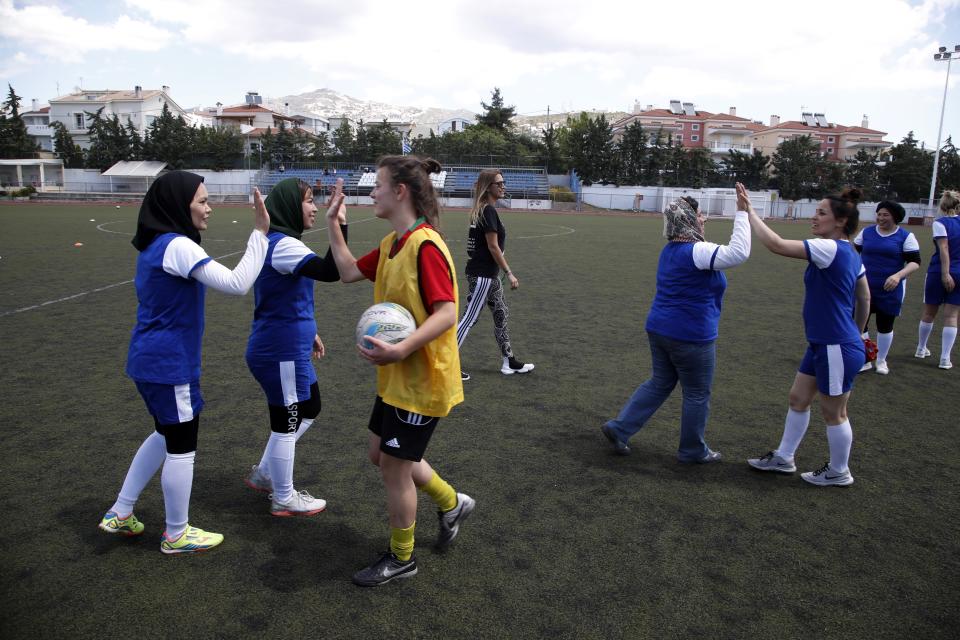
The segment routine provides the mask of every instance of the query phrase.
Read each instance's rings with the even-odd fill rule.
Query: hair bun
[[[431,158],[425,158],[420,161],[421,168],[428,174],[440,173],[443,170],[439,162]]]
[[[843,198],[849,200],[855,203],[859,202],[862,197],[862,192],[859,188],[853,187],[849,187],[844,189],[840,196]]]

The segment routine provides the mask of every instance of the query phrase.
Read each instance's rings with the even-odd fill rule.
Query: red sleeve
[[[418,260],[419,278],[422,300],[426,309],[431,313],[433,305],[437,302],[455,302],[451,269],[439,248],[430,242],[426,242],[421,245]]]
[[[368,280],[375,281],[376,277],[377,268],[379,261],[379,248],[376,248],[357,260],[356,266]]]

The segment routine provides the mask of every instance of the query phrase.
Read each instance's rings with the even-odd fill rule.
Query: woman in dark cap
[[[144,526],[132,512],[142,490],[162,466],[161,482],[166,514],[166,529],[161,538],[161,551],[166,554],[201,552],[221,544],[223,536],[187,524],[200,412],[204,404],[199,385],[205,290],[208,286],[228,294],[244,295],[253,284],[266,256],[270,219],[258,191],[254,190],[254,230],[250,235],[244,256],[233,271],[212,260],[200,246],[200,232],[207,228],[207,220],[212,211],[201,175],[175,170],[157,179],[150,187],[141,206],[133,244],[139,253],[134,281],[138,300],[137,321],[130,341],[126,372],[133,380],[155,422],[155,431],[146,438],[134,457],[116,502],[103,517],[98,527],[108,533],[132,536],[143,534]]]
[[[716,342],[722,302],[727,282],[724,271],[747,261],[751,248],[750,228],[746,212],[750,202],[744,192],[738,198],[732,234],[728,246],[704,241],[704,224],[706,220],[694,198],[684,197],[670,203],[664,213],[664,235],[668,241],[660,255],[656,278],[656,294],[646,322],[646,327],[653,369],[651,378],[638,387],[616,418],[606,423],[601,429],[617,454],[630,454],[628,439],[641,429],[670,395],[678,382],[682,385],[683,396],[678,461],[685,463],[711,463],[721,460],[721,454],[709,448],[704,439],[716,358]]]
[[[877,335],[876,373],[883,375],[890,373],[886,358],[892,343],[894,321],[900,314],[905,294],[906,277],[918,269],[921,261],[919,244],[915,236],[899,226],[905,216],[904,208],[898,202],[884,201],[878,204],[876,210],[876,224],[863,228],[854,239],[854,247],[860,252],[871,294],[870,314],[876,315]],[[863,327],[863,338],[869,338],[868,320],[868,324]],[[861,370],[868,370],[874,365],[867,361]]]
[[[254,286],[255,310],[246,356],[248,367],[265,392],[268,406],[271,433],[259,464],[253,466],[245,481],[249,488],[271,494],[271,513],[276,516],[311,516],[324,510],[326,502],[303,491],[295,491],[293,485],[295,444],[310,427],[321,411],[321,399],[311,357],[323,357],[325,350],[317,332],[314,310],[314,281],[334,282],[339,280],[339,273],[330,251],[321,259],[301,241],[302,233],[315,225],[317,211],[312,188],[301,180],[290,178],[276,184],[264,202],[271,218],[266,260]],[[346,238],[346,210],[341,201],[338,211],[337,222]]]

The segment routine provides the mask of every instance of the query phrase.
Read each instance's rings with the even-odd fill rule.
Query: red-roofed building
[[[212,126],[235,128],[244,139],[244,155],[256,154],[261,151],[260,139],[269,128],[272,134],[276,134],[282,123],[290,133],[303,138],[306,143],[316,138],[313,129],[323,128],[324,124],[319,117],[309,118],[302,114],[293,114],[285,113],[263,106],[260,102],[260,97],[255,91],[247,94],[245,104],[224,107],[219,104],[216,108],[207,109],[202,116],[212,119]]]
[[[770,156],[782,142],[800,136],[809,136],[818,143],[822,154],[830,160],[841,161],[853,158],[859,150],[864,149],[873,154],[890,147],[894,144],[882,139],[887,133],[868,128],[868,121],[865,115],[861,126],[847,126],[828,122],[823,114],[803,113],[802,120],[781,122],[778,116],[771,116],[770,125],[755,132],[752,138],[754,146]]]
[[[893,145],[883,139],[885,132],[869,129],[866,115],[860,127],[829,123],[823,114],[803,113],[803,121],[780,122],[779,116],[771,116],[770,126],[736,115],[736,107],[731,107],[728,113],[713,113],[694,109],[694,104],[672,101],[669,109],[656,109],[651,105],[613,123],[612,131],[615,142],[621,138],[625,129],[634,122],[639,122],[647,133],[652,135],[657,131],[688,148],[707,148],[712,154],[724,155],[733,150],[749,153],[758,148],[766,155],[772,155],[779,144],[794,137],[808,135],[818,142],[822,153],[831,160],[842,161],[853,157],[861,148],[875,153]]]
[[[745,118],[736,115],[736,107],[731,107],[728,113],[714,113],[695,109],[694,104],[671,100],[671,109],[654,109],[650,104],[646,108],[613,123],[612,128],[614,140],[619,140],[628,126],[637,121],[650,134],[660,131],[676,144],[680,143],[687,148],[704,148],[715,154],[721,155],[733,150],[748,153],[752,151],[751,137],[756,129],[761,126]]]

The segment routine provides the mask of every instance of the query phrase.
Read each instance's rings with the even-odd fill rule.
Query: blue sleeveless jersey
[[[900,227],[890,236],[884,236],[879,233],[876,226],[869,226],[862,231],[862,244],[861,259],[866,272],[873,306],[883,312],[892,315],[899,315],[905,293],[905,280],[901,280],[897,288],[891,291],[885,291],[884,285],[888,277],[902,269],[904,265],[904,244],[911,233]]]
[[[172,275],[164,270],[164,257],[171,241],[181,236],[172,232],[158,236],[138,257],[134,284],[138,300],[137,321],[132,333],[128,354],[126,372],[135,381],[177,385],[199,380],[204,316],[205,285],[186,275]],[[209,261],[208,256],[187,268],[190,272]],[[195,248],[203,255],[200,247]]]
[[[247,347],[246,356],[247,360],[288,361],[311,358],[313,341],[318,332],[314,315],[314,281],[309,278],[279,271],[274,266],[274,256],[278,242],[288,237],[279,232],[273,231],[268,234],[268,249],[264,265],[254,285],[255,307],[251,333]],[[303,256],[292,271],[297,271],[301,265],[316,255],[303,247]]]
[[[860,332],[854,320],[855,294],[856,283],[863,269],[860,257],[849,242],[836,240],[805,240],[804,243],[809,263],[804,275],[805,295],[802,313],[808,342],[815,344],[841,344],[861,341]],[[830,264],[821,268],[813,260],[810,246],[812,242],[832,242],[836,244],[836,252]]]
[[[943,225],[947,231],[948,248],[950,256],[950,264],[949,271],[953,273],[960,272],[960,217],[956,216],[944,216],[934,221]],[[928,273],[936,274],[939,277],[941,266],[940,252],[934,240],[934,252],[928,268]]]
[[[716,340],[723,297],[727,283],[724,273],[720,271],[698,269],[694,263],[693,254],[694,243],[669,242],[661,252],[658,265],[656,294],[646,322],[646,330],[667,337],[686,342],[708,342]]]

